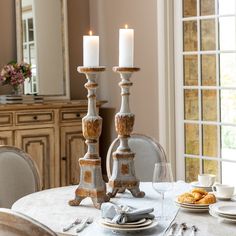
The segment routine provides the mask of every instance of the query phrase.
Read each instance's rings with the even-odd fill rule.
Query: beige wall
[[[77,69],[78,66],[83,64],[82,54],[83,50],[83,40],[82,36],[88,32],[90,27],[89,28],[90,23],[89,14],[89,0],[68,0],[68,30],[69,40],[68,38],[69,46],[69,57],[70,79],[70,91],[72,99],[86,99],[86,89],[84,88],[85,78],[83,75],[78,74]]]
[[[16,38],[15,11],[15,0],[1,0],[0,3],[0,10],[1,8],[0,15],[0,28],[1,32],[0,41],[0,68],[5,64],[13,60],[16,60]]]
[[[156,0],[145,0],[89,0],[68,0],[68,22],[69,44],[70,84],[71,99],[85,99],[87,93],[84,87],[85,80],[84,76],[77,73],[77,66],[83,64],[82,55],[82,36],[88,32],[90,28],[97,34],[100,35],[100,65],[107,65],[107,72],[103,73],[99,81],[98,98],[109,101],[101,111],[101,115],[104,119],[103,124],[103,132],[101,138],[101,156],[105,157],[107,149],[111,141],[117,136],[114,127],[114,115],[119,110],[120,102],[120,90],[118,86],[119,76],[112,72],[111,68],[118,63],[118,42],[119,28],[123,27],[126,23],[135,30],[135,65],[141,67],[141,71],[135,74],[132,78],[134,84],[131,90],[131,97],[130,102],[132,111],[136,116],[134,131],[158,138],[158,120],[157,81],[157,5]],[[0,66],[11,60],[16,58],[15,27],[15,17],[14,0],[0,0],[0,7],[1,11],[0,18],[0,26],[1,30],[0,45],[5,45],[1,48],[0,55]]]
[[[123,28],[126,23],[135,30],[135,54],[134,63],[141,68],[140,72],[134,74],[132,78],[133,86],[131,89],[131,97],[130,102],[132,111],[136,116],[134,132],[143,133],[158,139],[158,121],[157,82],[157,0],[148,0],[99,0],[90,0],[90,19],[91,29],[100,36],[100,65],[107,65],[107,72],[104,73],[99,80],[99,98],[108,101],[105,111],[101,113],[104,117],[103,129],[107,136],[102,136],[102,142],[107,146],[109,142],[117,136],[114,130],[114,113],[118,111],[120,106],[120,89],[118,86],[119,76],[112,72],[112,67],[118,64],[118,46],[119,28]]]

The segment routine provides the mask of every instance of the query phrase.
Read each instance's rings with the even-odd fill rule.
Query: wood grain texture
[[[86,151],[84,140],[82,133],[82,119],[85,115],[87,111],[87,106],[88,102],[84,100],[79,100],[77,101],[50,101],[40,104],[0,104],[0,144],[9,145],[14,145],[28,152],[36,162],[39,168],[40,176],[43,181],[43,188],[48,188],[71,184],[78,184],[79,182],[80,171],[78,159],[84,155]],[[106,102],[103,101],[96,101],[96,110],[99,111],[99,107]]]

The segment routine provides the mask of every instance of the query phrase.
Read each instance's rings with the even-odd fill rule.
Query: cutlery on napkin
[[[122,206],[118,206],[109,202],[107,203],[103,203],[101,206],[101,212],[102,218],[106,218],[110,219],[112,223],[120,224],[124,224],[129,222],[133,222],[137,221],[141,219],[154,219],[154,214],[149,214],[155,210],[152,208],[140,209],[136,209],[134,210],[130,207]]]

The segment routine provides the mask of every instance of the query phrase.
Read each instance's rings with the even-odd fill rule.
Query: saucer
[[[219,200],[225,201],[229,201],[233,198],[236,196],[226,197],[217,195],[217,194],[218,193],[214,192],[215,197]]]
[[[202,188],[209,192],[210,191],[212,191],[212,186],[214,185],[210,186],[203,186],[197,181],[193,182],[191,182],[191,186],[195,188]]]

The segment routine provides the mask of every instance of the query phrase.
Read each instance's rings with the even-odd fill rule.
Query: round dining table
[[[91,199],[87,198],[82,201],[80,206],[69,206],[68,201],[74,198],[74,193],[77,187],[78,186],[67,186],[40,191],[26,196],[16,201],[12,207],[13,210],[24,214],[34,219],[47,226],[59,235],[76,235],[76,227],[65,233],[63,233],[63,228],[69,225],[78,218],[83,219],[89,217],[93,217],[93,223],[88,225],[79,235],[86,236],[96,235],[100,236],[111,235],[116,235],[118,233],[102,227],[98,222],[101,218],[101,211],[93,207]],[[179,226],[183,222],[187,223],[188,229],[183,236],[191,235],[191,226],[194,225],[199,229],[195,236],[209,236],[236,235],[236,224],[231,224],[217,221],[217,219],[211,216],[206,212],[199,213],[180,210],[176,205],[174,201],[176,196],[190,189],[190,185],[181,181],[176,183],[175,183],[173,191],[165,193],[165,199],[164,210],[168,220],[158,222],[158,223],[155,227],[145,230],[136,232],[133,235],[151,236],[164,235],[166,230],[173,222],[177,222]],[[134,198],[128,191],[113,198],[110,201],[116,204],[131,206],[135,208],[154,208],[154,215],[157,216],[161,209],[161,199],[158,193],[154,191],[150,182],[140,183],[140,189],[146,193],[145,198]],[[125,232],[119,232],[120,235],[125,234]]]

